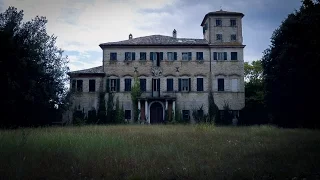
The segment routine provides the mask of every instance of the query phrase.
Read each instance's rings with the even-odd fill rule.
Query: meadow
[[[305,179],[320,179],[320,131],[301,129],[281,129],[269,126],[241,127],[218,127],[207,125],[120,125],[116,126],[97,126],[63,127],[28,128],[13,130],[0,130],[0,179]]]

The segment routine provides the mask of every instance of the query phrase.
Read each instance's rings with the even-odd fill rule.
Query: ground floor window
[[[190,114],[189,110],[182,110],[182,117],[184,122],[188,122],[190,119]]]
[[[131,110],[125,110],[125,119],[126,119],[130,120],[131,118]]]

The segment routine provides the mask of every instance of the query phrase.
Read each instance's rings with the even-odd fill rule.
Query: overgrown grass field
[[[320,179],[320,131],[300,129],[286,130],[268,126],[256,127],[217,127],[205,125],[155,125],[149,126],[127,125],[119,126],[97,126],[33,128],[13,130],[0,130],[0,179],[290,179],[294,178],[301,179]]]

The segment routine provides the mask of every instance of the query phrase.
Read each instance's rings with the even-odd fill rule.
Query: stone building
[[[201,113],[208,113],[208,93],[212,90],[216,104],[221,111],[226,102],[236,115],[245,106],[244,83],[244,66],[243,49],[244,49],[242,33],[242,19],[244,14],[237,12],[220,11],[210,12],[205,15],[201,24],[203,28],[203,39],[179,38],[176,30],[173,30],[172,36],[154,35],[134,38],[130,33],[128,40],[103,43],[99,45],[103,52],[102,66],[72,72],[68,73],[71,80],[72,100],[75,107],[81,106],[85,113],[92,109],[98,109],[99,100],[98,96],[100,91],[105,91],[108,93],[114,93],[115,99],[118,98],[125,111],[125,117],[128,121],[133,119],[133,108],[131,98],[131,89],[134,83],[134,77],[137,77],[140,83],[140,88],[143,93],[139,99],[138,106],[140,110],[140,119],[148,123],[159,123],[164,121],[166,111],[174,113],[176,108],[179,109],[183,119],[193,121],[192,111],[196,109]],[[172,113],[168,113],[170,117]]]

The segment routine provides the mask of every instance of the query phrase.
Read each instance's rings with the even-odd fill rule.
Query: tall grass
[[[320,167],[320,132],[316,131],[299,129],[293,130],[285,130],[267,126],[257,127],[217,127],[205,125],[127,126],[100,126],[66,127],[35,128],[12,130],[0,130],[0,179],[142,179],[277,179],[308,178],[315,179],[319,177]]]

